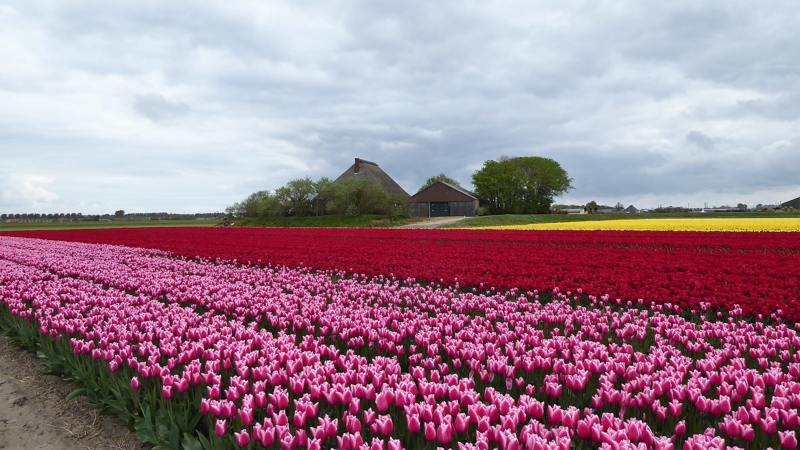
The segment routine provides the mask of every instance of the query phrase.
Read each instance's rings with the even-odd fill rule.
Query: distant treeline
[[[0,221],[6,222],[10,221],[17,222],[62,222],[85,221],[116,220],[124,219],[143,220],[181,220],[210,218],[220,218],[224,216],[222,212],[207,213],[179,214],[163,212],[143,213],[125,213],[121,210],[114,214],[101,214],[65,213],[6,213],[0,214]]]

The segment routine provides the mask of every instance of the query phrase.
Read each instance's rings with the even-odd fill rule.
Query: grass
[[[208,227],[215,226],[221,222],[217,219],[176,219],[154,220],[136,220],[118,219],[120,220],[100,221],[53,222],[33,223],[0,223],[0,231],[48,230],[92,229],[103,228],[132,228],[155,227]]]
[[[242,219],[235,221],[235,226],[262,227],[297,227],[320,228],[373,228],[394,227],[419,221],[419,218],[406,218],[391,220],[385,216],[374,215],[351,216],[319,216],[297,217],[280,217],[252,218]]]
[[[781,218],[800,217],[800,213],[774,213],[768,212],[760,213],[756,212],[750,213],[652,213],[630,214],[585,214],[581,215],[557,214],[522,215],[492,215],[467,218],[454,223],[442,226],[441,228],[463,228],[497,226],[522,225],[544,223],[569,222],[604,220],[635,219],[682,218]]]

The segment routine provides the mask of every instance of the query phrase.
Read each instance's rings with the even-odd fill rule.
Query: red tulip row
[[[670,302],[686,309],[698,309],[702,302],[725,310],[739,304],[746,314],[767,316],[778,311],[793,322],[800,319],[800,233],[595,232],[428,230],[260,229],[149,228],[26,232],[14,235],[51,239],[162,249],[182,256],[232,260],[260,264],[273,264],[374,275],[389,275],[465,285],[548,290],[555,288],[608,296],[612,299]]]
[[[40,333],[55,340],[41,349],[66,366],[77,367],[100,390],[115,398],[115,408],[134,411],[138,432],[154,445],[208,448],[298,448],[383,449],[448,447],[461,449],[632,448],[797,448],[797,432],[800,428],[800,336],[795,325],[744,322],[741,307],[711,317],[677,315],[672,303],[616,305],[602,298],[512,290],[502,293],[472,292],[390,278],[342,278],[344,273],[275,268],[262,269],[180,259],[162,251],[0,237],[0,324],[35,325]],[[179,432],[158,436],[168,422]],[[156,410],[162,418],[148,419]]]

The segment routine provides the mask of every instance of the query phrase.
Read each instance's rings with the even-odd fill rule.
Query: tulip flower
[[[227,424],[226,420],[222,419],[218,419],[216,422],[215,428],[215,432],[216,436],[221,437],[225,435],[227,428]]]
[[[780,444],[782,449],[792,450],[798,448],[798,443],[795,432],[794,430],[788,430],[784,431],[778,431]]]

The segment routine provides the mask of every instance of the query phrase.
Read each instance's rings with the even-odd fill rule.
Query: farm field
[[[588,293],[627,300],[643,299],[672,303],[690,311],[704,301],[722,309],[740,305],[747,314],[768,316],[778,309],[788,317],[800,319],[800,233],[727,233],[584,231],[410,230],[210,228],[132,229],[37,231],[11,233],[17,236],[159,249],[190,258],[222,259],[262,265],[273,264],[380,276],[389,275],[488,288],[513,288],[574,291],[580,289]]]
[[[609,221],[655,219],[706,219],[710,218],[721,219],[739,219],[746,218],[751,219],[800,218],[800,213],[790,212],[738,212],[734,213],[720,212],[710,212],[708,213],[648,213],[626,214],[510,214],[479,216],[466,218],[456,223],[445,226],[442,228],[478,228],[520,226],[539,224],[593,221]]]
[[[180,219],[158,220],[142,220],[118,219],[107,221],[92,221],[56,222],[28,223],[0,223],[0,232],[7,231],[38,230],[58,230],[81,229],[114,228],[166,227],[209,227],[216,226],[220,221],[217,219],[206,219]]]
[[[145,443],[162,448],[456,448],[460,449],[631,448],[796,448],[800,417],[800,345],[798,295],[800,291],[800,233],[369,230],[152,228],[13,232],[0,235],[0,329],[45,359],[50,369],[73,379],[93,402],[121,417]]]
[[[687,231],[710,232],[800,232],[800,218],[658,218],[651,219],[588,220],[584,221],[540,223],[521,225],[493,226],[483,227],[481,229],[514,230],[561,230],[602,231]]]

